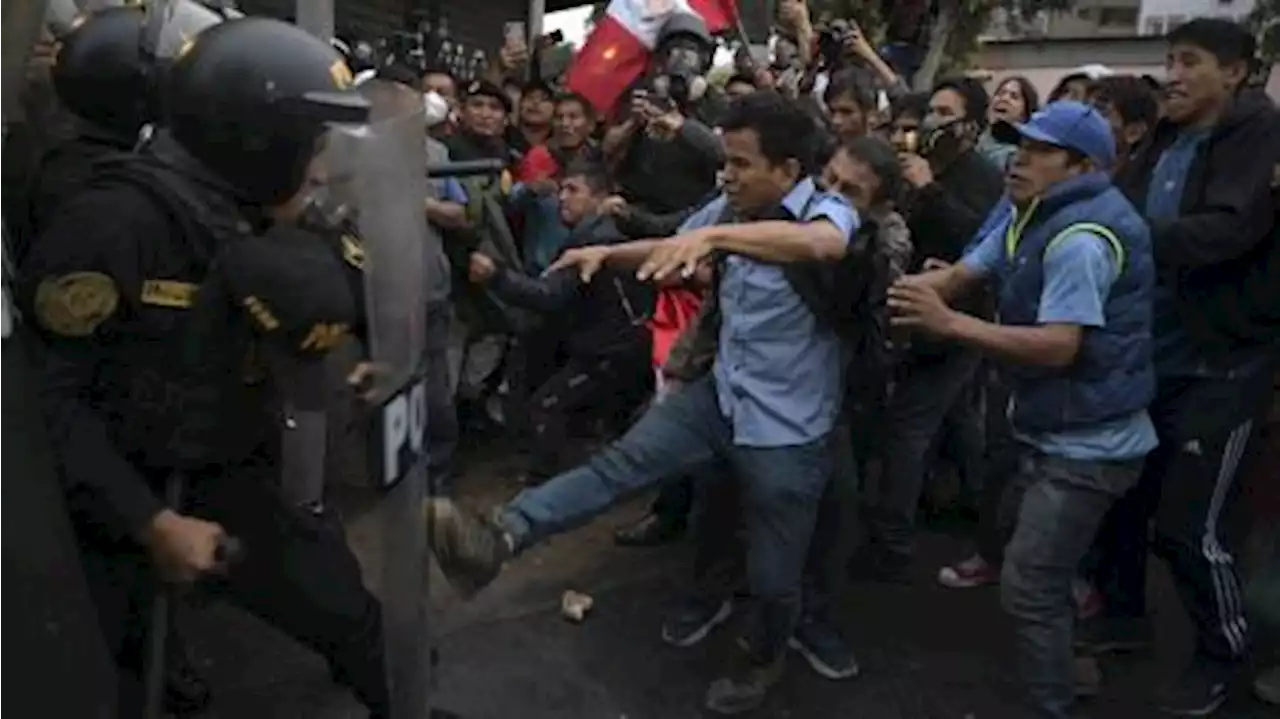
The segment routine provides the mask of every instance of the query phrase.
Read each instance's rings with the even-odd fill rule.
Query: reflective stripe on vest
[[[1110,229],[1097,223],[1083,222],[1070,225],[1059,232],[1046,244],[1044,252],[1046,255],[1057,245],[1071,235],[1078,232],[1087,232],[1095,234],[1106,240],[1115,255],[1117,263],[1117,276],[1122,271],[1126,261],[1126,253],[1122,242]],[[1005,247],[1007,259],[1012,260],[1024,231],[1039,204],[1039,199],[1035,199],[1025,214],[1020,214],[1015,210],[1005,234]]]

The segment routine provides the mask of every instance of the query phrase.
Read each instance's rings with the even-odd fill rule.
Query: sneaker
[[[1156,698],[1157,707],[1164,713],[1175,716],[1192,717],[1209,716],[1224,704],[1227,698],[1229,682],[1232,673],[1230,666],[1202,661],[1194,661],[1177,680],[1161,689]]]
[[[1280,664],[1263,670],[1256,678],[1253,685],[1255,694],[1262,701],[1274,705],[1280,705]]]
[[[972,588],[999,583],[1000,571],[999,566],[989,564],[981,555],[975,554],[956,564],[944,567],[939,570],[937,577],[938,582],[944,586],[951,588]]]
[[[832,680],[838,680],[856,677],[859,672],[859,666],[852,650],[835,627],[824,621],[804,620],[797,627],[794,634],[788,641],[788,646],[799,653],[819,675]]]
[[[502,568],[504,562],[512,556],[514,543],[511,537],[500,529],[498,525],[484,520],[463,510],[450,500],[443,498],[431,498],[423,503],[429,543],[442,571],[454,587],[465,596],[471,597],[492,582]]]
[[[732,667],[726,676],[712,682],[707,691],[705,706],[710,711],[725,715],[735,715],[751,711],[762,705],[768,693],[782,678],[785,665],[785,651],[772,661],[764,663],[745,658]]]
[[[733,612],[733,600],[725,600],[717,605],[691,600],[686,602],[664,620],[661,633],[664,641],[678,647],[690,647],[702,641],[713,628],[727,620]]]
[[[1095,616],[1094,618],[1077,623],[1075,633],[1075,646],[1079,651],[1095,655],[1111,653],[1129,653],[1148,649],[1153,641],[1153,630],[1149,619],[1145,617],[1115,617]]]

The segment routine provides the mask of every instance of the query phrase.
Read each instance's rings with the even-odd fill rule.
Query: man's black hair
[[[730,103],[718,126],[726,133],[751,129],[756,132],[762,154],[774,165],[795,159],[803,167],[807,165],[812,149],[813,120],[798,104],[775,92],[757,90]]]
[[[1239,62],[1245,63],[1247,73],[1253,69],[1257,51],[1256,40],[1246,27],[1239,23],[1219,18],[1197,18],[1176,27],[1167,34],[1166,39],[1169,45],[1187,45],[1205,50],[1214,56],[1221,65],[1227,65]]]
[[[868,166],[881,181],[876,201],[889,201],[900,205],[905,184],[900,162],[893,147],[879,138],[868,136],[853,139],[841,144],[838,150],[846,153],[852,158]]]
[[[823,100],[828,106],[840,97],[849,97],[863,111],[871,111],[876,109],[876,92],[873,81],[865,70],[855,67],[838,71],[833,75],[823,94]]]
[[[915,92],[899,96],[891,104],[891,111],[894,118],[901,116],[908,116],[923,120],[928,113],[928,109],[931,93],[925,92]]]
[[[589,119],[595,119],[597,114],[594,107],[588,99],[579,93],[568,91],[559,93],[555,96],[554,101],[556,105],[567,102],[573,102],[578,104],[582,107],[584,112]]]
[[[424,78],[428,75],[441,75],[449,77],[456,85],[458,83],[458,79],[449,68],[439,65],[429,64],[423,69],[422,76]]]
[[[1156,96],[1150,85],[1144,78],[1132,75],[1116,75],[1098,79],[1090,86],[1089,97],[1092,103],[1103,108],[1115,108],[1124,124],[1143,123],[1149,127],[1154,125],[1157,119],[1158,107]]]
[[[571,161],[559,175],[562,180],[571,177],[582,177],[592,193],[597,195],[606,194],[611,190],[612,186],[609,174],[605,166],[600,162],[584,158],[578,158]]]
[[[377,75],[378,79],[399,83],[418,89],[422,78],[416,69],[400,62],[394,62],[378,68]]]
[[[745,84],[758,89],[756,81],[754,77],[748,74],[742,73],[736,73],[727,79],[724,85],[726,88],[730,85],[735,84]]]
[[[965,105],[966,119],[976,123],[981,127],[985,127],[987,120],[987,111],[989,103],[989,96],[982,83],[971,77],[954,77],[941,80],[934,87],[932,94],[936,94],[943,90],[952,90],[962,97]]]

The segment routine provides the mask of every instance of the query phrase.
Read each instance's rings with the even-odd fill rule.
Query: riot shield
[[[27,80],[27,62],[44,26],[47,0],[0,0],[0,121],[18,119],[22,108],[18,99]]]
[[[144,55],[154,60],[166,62],[178,57],[200,32],[225,20],[243,17],[242,13],[225,4],[213,3],[208,6],[194,0],[148,0],[144,4],[148,14],[147,21],[141,41]],[[89,2],[99,2],[103,0],[85,0]],[[54,0],[62,3],[67,0]]]
[[[365,407],[369,483],[379,495],[371,516],[368,547],[355,542],[369,582],[382,601],[394,716],[423,717],[427,708],[428,640],[425,624],[427,557],[421,505],[426,493],[426,390],[424,369],[427,282],[424,245],[427,229],[423,206],[426,191],[422,95],[402,85],[374,80],[359,86],[372,105],[368,125],[335,127],[327,134],[322,161],[328,174],[328,204],[339,209],[343,226],[353,229],[358,238],[343,238],[362,259],[364,272],[368,371],[359,390]]]

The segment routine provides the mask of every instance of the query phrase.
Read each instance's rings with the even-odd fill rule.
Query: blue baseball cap
[[[998,123],[992,127],[992,136],[1003,143],[1015,144],[1025,138],[1078,152],[1091,159],[1103,169],[1110,167],[1116,159],[1115,141],[1110,124],[1093,106],[1076,101],[1062,100],[1048,104],[1032,115],[1026,123]]]

